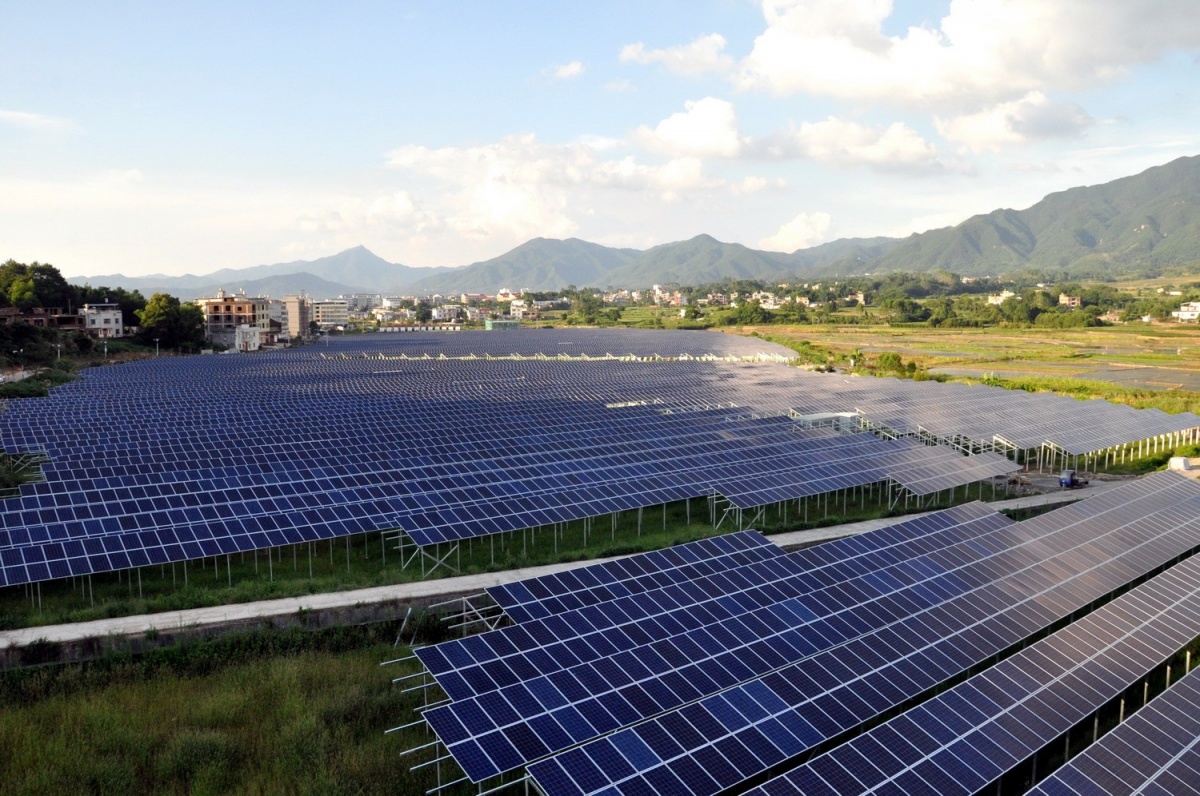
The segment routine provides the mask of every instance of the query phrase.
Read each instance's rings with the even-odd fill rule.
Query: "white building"
[[[1187,302],[1180,305],[1180,309],[1171,313],[1172,317],[1181,322],[1197,322],[1200,318],[1200,302]]]
[[[120,337],[124,335],[123,316],[118,304],[85,304],[79,313],[83,318],[85,331],[91,336],[103,339]]]
[[[1004,290],[997,294],[992,294],[987,297],[987,302],[989,305],[998,306],[1003,304],[1006,300],[1015,296],[1014,292],[1008,290]]]
[[[269,329],[243,324],[235,330],[234,344],[233,349],[240,352],[250,352],[259,351],[262,347],[275,344],[275,334]]]
[[[311,302],[312,319],[322,328],[330,328],[340,326],[346,326],[349,322],[348,302],[343,299],[330,299]]]

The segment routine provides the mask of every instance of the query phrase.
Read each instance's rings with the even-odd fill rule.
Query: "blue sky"
[[[1191,0],[962,0],[943,2],[813,0],[563,3],[559,2],[149,3],[61,3],[52,1],[0,5],[0,242],[0,257],[51,262],[68,275],[189,273],[324,256],[361,243],[391,261],[417,266],[462,264],[496,256],[532,237],[578,237],[604,244],[642,248],[703,233],[755,247],[788,251],[845,236],[908,235],[999,207],[1026,207],[1053,190],[1108,181],[1200,150],[1200,16]]]

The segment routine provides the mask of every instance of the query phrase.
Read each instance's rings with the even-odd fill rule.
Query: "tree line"
[[[10,259],[0,265],[0,308],[14,308],[26,314],[40,307],[73,316],[86,304],[115,304],[121,310],[123,326],[139,328],[133,340],[144,345],[157,345],[163,350],[195,351],[205,345],[205,319],[199,307],[164,293],[155,294],[147,300],[140,292],[113,287],[70,284],[53,265],[36,262],[26,264]],[[65,338],[58,330],[37,328],[22,322],[0,328],[0,345],[7,359],[19,365],[46,362],[65,353],[89,354],[96,343],[81,331]]]

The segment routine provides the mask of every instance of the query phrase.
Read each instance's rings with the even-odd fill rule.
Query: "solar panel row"
[[[1200,793],[1200,673],[1194,671],[1181,679],[1135,714],[1063,766],[1029,792],[1031,796],[1088,796],[1101,793],[1113,796],[1144,794],[1148,796],[1183,796]]]
[[[548,617],[609,600],[642,592],[751,563],[783,556],[783,551],[755,531],[743,531],[562,572],[486,588],[487,592],[512,620],[519,622]]]
[[[590,681],[592,697],[602,697],[595,673],[586,665],[607,657],[619,667],[636,665],[632,658],[645,656],[653,666],[661,655],[679,659],[678,645],[694,664],[704,659],[695,644],[724,650],[710,635],[716,633],[733,650],[743,643],[713,618],[716,611],[751,622],[764,606],[805,593],[839,593],[857,576],[938,552],[944,545],[992,536],[1013,523],[979,504],[970,504],[908,521],[871,534],[871,543],[859,542],[857,537],[709,574],[696,574],[688,583],[665,579],[651,591],[610,599],[602,604],[485,634],[421,649],[417,653],[443,688],[456,700],[479,695],[519,682],[518,672],[536,670],[541,677],[563,672]]]
[[[1121,598],[931,700],[747,793],[756,796],[859,794],[974,794],[987,787],[1126,690],[1200,635],[1200,560],[1193,558],[1145,583]],[[1200,721],[1193,726],[1200,734]]]
[[[1096,500],[1091,516],[1050,514],[1018,525],[1014,531],[1035,543],[988,561],[973,573],[968,591],[948,598],[934,587],[914,606],[895,605],[888,624],[800,660],[609,735],[531,763],[527,771],[549,794],[628,793],[660,792],[714,794],[765,773],[940,685],[1078,610],[1200,546],[1200,486],[1171,474],[1161,474],[1107,493],[1121,502]],[[494,736],[477,753],[505,760],[519,759],[524,752],[507,739],[501,745]],[[1155,494],[1154,509],[1147,516],[1143,497]]]

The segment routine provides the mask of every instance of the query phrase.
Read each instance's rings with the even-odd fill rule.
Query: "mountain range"
[[[164,291],[185,298],[212,295],[217,290],[278,297],[303,292],[319,298],[354,293],[411,294],[493,292],[505,287],[543,291],[575,286],[643,288],[655,284],[701,284],[733,279],[793,280],[832,275],[947,270],[970,276],[1000,276],[1023,270],[1049,272],[1069,278],[1101,278],[1134,272],[1153,273],[1167,267],[1200,263],[1200,156],[1182,158],[1112,182],[1053,193],[1025,210],[1000,209],[970,218],[957,225],[900,238],[842,239],[789,253],[760,251],[704,235],[643,250],[608,247],[577,239],[533,239],[496,258],[457,267],[417,268],[388,262],[361,246],[321,259],[221,270],[205,275],[130,277],[119,274],[72,278],[70,282],[140,290],[145,295]]]

